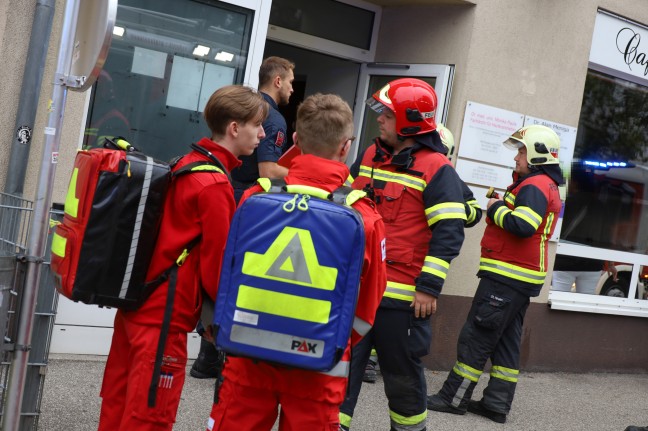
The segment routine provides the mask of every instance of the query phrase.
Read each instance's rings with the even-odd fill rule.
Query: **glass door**
[[[359,153],[370,145],[374,137],[378,136],[378,127],[376,122],[377,114],[367,107],[364,102],[376,91],[392,80],[404,77],[417,78],[427,82],[434,87],[437,94],[438,104],[436,118],[437,122],[445,122],[451,90],[454,66],[448,65],[420,64],[406,64],[371,63],[362,65],[359,77],[358,87],[354,109],[354,121],[356,134],[359,138],[355,142],[349,158],[349,163],[353,162]]]

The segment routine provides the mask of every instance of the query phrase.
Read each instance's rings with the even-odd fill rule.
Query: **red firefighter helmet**
[[[405,136],[419,135],[436,130],[435,114],[437,107],[437,96],[432,86],[421,80],[413,78],[402,78],[390,82],[375,93],[366,102],[376,113],[382,113],[386,107],[394,112],[396,120],[396,131],[398,135]]]

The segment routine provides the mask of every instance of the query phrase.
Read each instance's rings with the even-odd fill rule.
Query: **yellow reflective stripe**
[[[414,189],[419,191],[423,191],[427,185],[426,181],[417,177],[410,175],[387,171],[375,168],[372,172],[372,168],[361,164],[359,172],[359,176],[363,176],[377,180],[388,182],[397,183]]]
[[[97,128],[86,128],[84,134],[90,136],[97,136],[99,129]]]
[[[191,168],[191,172],[200,171],[208,171],[213,172],[224,173],[221,169],[215,166],[206,164],[207,165],[202,165]]]
[[[471,367],[465,364],[460,362],[456,362],[453,368],[453,372],[461,376],[474,382],[478,381],[482,373],[482,371]]]
[[[504,196],[504,201],[508,203],[512,206],[516,205],[515,204],[516,196],[512,193],[511,192],[507,192]]]
[[[449,269],[449,263],[441,259],[434,257],[430,256],[426,256],[424,262],[423,266],[421,270],[423,272],[429,273],[445,280]]]
[[[383,296],[401,300],[410,301],[414,299],[415,286],[413,285],[404,284],[390,281],[387,281],[387,287],[385,291]]]
[[[514,279],[534,284],[543,284],[546,276],[546,272],[532,270],[498,260],[484,258],[480,258],[480,270],[483,270],[495,273]]]
[[[427,409],[422,413],[411,416],[404,416],[397,413],[389,409],[390,418],[394,423],[399,425],[406,426],[410,427],[418,425],[425,422],[427,418]]]
[[[61,236],[54,232],[52,239],[51,249],[52,253],[60,257],[60,258],[64,258],[65,254],[67,239]]]
[[[257,178],[257,183],[262,187],[265,192],[267,192],[270,190],[271,186],[271,180],[268,178],[259,178],[258,180]]]
[[[530,224],[536,231],[542,222],[542,217],[538,215],[535,211],[534,211],[529,207],[521,206],[516,208],[512,211],[511,215],[519,218],[525,221]]]
[[[305,194],[323,199],[327,199],[331,195],[328,191],[318,188],[310,186],[302,185],[286,185],[287,192],[292,193],[296,193]]]
[[[345,200],[345,205],[350,206],[354,203],[363,198],[368,194],[364,191],[360,190],[354,190],[348,194]]]
[[[74,168],[72,174],[69,185],[64,206],[64,212],[74,218],[77,218],[79,204],[79,200],[76,196],[76,192],[78,176],[78,168]]]
[[[329,322],[331,308],[331,302],[283,293],[266,290],[240,284],[236,303],[237,307],[250,310],[304,321],[324,324]]]
[[[508,368],[500,366],[493,366],[490,373],[491,377],[515,383],[518,381],[519,370],[513,369]]]
[[[450,219],[459,219],[466,220],[465,208],[464,203],[452,202],[446,202],[424,209],[429,227],[441,220]]]
[[[548,215],[545,227],[543,232],[541,236],[540,251],[540,263],[539,268],[546,271],[545,252],[546,242],[548,238],[555,215],[552,211]]]
[[[353,176],[349,175],[344,183],[345,186],[349,186],[349,187],[353,184],[354,180]]]
[[[467,204],[472,207],[476,209],[481,209],[477,200],[476,199],[472,199],[467,201],[466,200],[466,205]]]
[[[472,223],[476,220],[477,212],[478,209],[481,209],[478,203],[475,199],[473,199],[466,202],[467,207],[470,214],[467,217],[467,224],[471,224]]]
[[[294,284],[332,291],[335,287],[338,272],[337,268],[324,266],[319,263],[312,237],[308,230],[286,226],[269,247],[266,252],[262,254],[251,252],[245,252],[242,271],[246,275],[285,282]],[[303,265],[296,265],[293,259],[303,257]]]
[[[503,228],[504,216],[512,212],[512,211],[505,206],[500,206],[500,207],[496,209],[493,220],[496,225]]]
[[[339,420],[340,424],[348,429],[350,428],[352,417],[348,415],[341,412],[339,414]]]

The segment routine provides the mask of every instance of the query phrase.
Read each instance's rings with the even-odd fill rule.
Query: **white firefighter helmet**
[[[440,136],[441,140],[443,144],[448,150],[447,154],[448,158],[453,155],[454,147],[455,144],[453,135],[447,127],[440,123],[438,123],[436,129]]]
[[[510,149],[517,149],[524,145],[527,150],[527,160],[529,165],[546,165],[559,163],[558,154],[560,147],[560,139],[556,133],[548,127],[541,125],[529,125],[521,128],[511,135],[503,144]]]

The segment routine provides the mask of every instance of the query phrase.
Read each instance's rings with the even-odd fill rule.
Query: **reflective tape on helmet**
[[[426,216],[428,225],[431,226],[441,220],[456,219],[467,220],[464,203],[454,202],[447,202],[445,203],[441,203],[425,209]]]
[[[422,192],[427,185],[426,181],[414,176],[378,169],[373,169],[364,165],[360,165],[359,176],[370,178],[381,181],[400,184]]]
[[[491,272],[513,279],[533,284],[544,284],[546,276],[546,272],[542,271],[537,271],[525,268],[505,262],[492,259],[480,258],[480,268],[478,269]]]
[[[395,299],[407,301],[412,301],[414,298],[415,290],[415,286],[413,285],[404,284],[390,281],[387,281],[387,286],[383,296]]]

